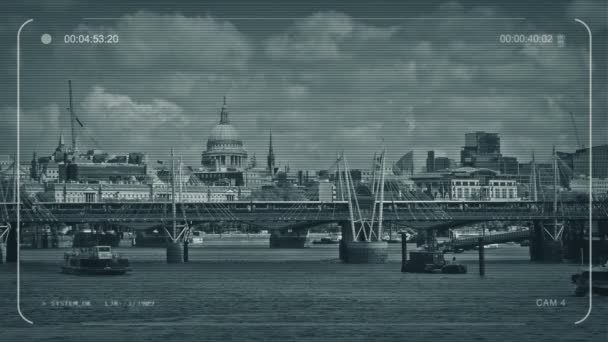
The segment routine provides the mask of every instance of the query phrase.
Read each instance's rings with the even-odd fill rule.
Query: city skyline
[[[446,338],[452,341],[596,340],[606,334],[608,279],[608,72],[608,0],[352,0],[138,0],[21,0],[4,2],[0,14],[0,118],[0,286],[5,305],[0,305],[3,340],[286,341],[433,341]]]
[[[38,18],[23,36],[22,105],[22,160],[30,159],[33,150],[43,154],[46,147],[55,145],[60,132],[68,134],[67,79],[73,79],[75,108],[84,125],[79,145],[114,152],[143,151],[153,159],[165,158],[173,145],[188,164],[197,167],[212,127],[217,124],[223,96],[227,96],[233,124],[239,131],[249,154],[265,158],[269,133],[272,129],[277,164],[289,163],[295,169],[325,168],[335,160],[336,153],[344,149],[354,167],[366,167],[373,153],[386,145],[389,159],[395,161],[407,151],[416,150],[415,165],[423,165],[426,150],[458,160],[464,133],[478,131],[500,133],[503,143],[503,154],[529,161],[533,149],[538,158],[547,159],[554,144],[558,150],[573,151],[577,148],[575,133],[569,113],[573,111],[580,139],[587,145],[586,41],[584,32],[571,22],[572,16],[589,13],[585,2],[559,3],[552,5],[564,20],[546,23],[536,8],[530,8],[525,21],[512,20],[446,21],[370,20],[356,18],[389,18],[386,8],[366,16],[363,7],[341,5],[279,8],[269,17],[281,20],[237,20],[244,15],[231,7],[214,4],[200,8],[191,5],[169,10],[160,5],[142,9],[135,6],[117,6],[105,16],[96,11],[96,17],[117,18],[110,20],[88,20],[87,9],[68,1],[69,14],[47,12],[47,18]],[[512,17],[509,7],[496,3],[440,2],[403,6],[400,17],[478,17],[489,19]],[[1,82],[0,110],[8,123],[2,127],[0,154],[14,154],[14,82]],[[558,32],[566,35],[566,47],[531,45],[501,45],[497,40],[501,32]],[[63,34],[117,32],[121,41],[116,47],[63,45]],[[605,144],[606,100],[595,96],[595,145]],[[594,91],[604,92],[605,48],[594,49],[598,85]],[[12,34],[21,18],[7,12],[2,38],[13,47]],[[1,57],[10,75],[14,75],[14,55],[6,51]],[[606,35],[606,26],[590,19],[597,40]],[[40,34],[48,31],[54,38],[52,45],[40,44]],[[53,24],[52,18],[63,18],[63,25]],[[289,10],[289,18],[280,19]]]

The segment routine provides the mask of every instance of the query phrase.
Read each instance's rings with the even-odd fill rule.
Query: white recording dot
[[[52,40],[52,38],[50,34],[46,33],[41,36],[41,42],[44,44],[50,44]]]

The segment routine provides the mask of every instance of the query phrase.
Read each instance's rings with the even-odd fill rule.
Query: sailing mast
[[[177,233],[176,212],[175,189],[175,172],[174,153],[174,149],[172,146],[171,153],[171,161],[172,165],[171,170],[171,176],[172,208],[172,225],[173,231],[172,240],[175,242],[177,239]]]

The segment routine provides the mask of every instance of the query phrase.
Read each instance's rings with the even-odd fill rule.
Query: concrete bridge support
[[[605,262],[608,258],[608,220],[598,220],[598,229],[599,239],[596,244],[593,248],[593,253],[596,260],[600,263]]]
[[[571,261],[589,263],[589,225],[588,221],[572,222],[573,229],[569,229],[564,241],[565,247],[565,257]],[[608,258],[608,220],[603,219],[599,220],[593,220],[591,227],[591,231],[593,236],[592,245],[592,258],[591,263],[596,264],[605,262]]]
[[[339,256],[341,261],[345,263],[361,264],[382,263],[386,263],[388,259],[388,243],[384,241],[353,241],[350,224],[349,222],[340,224],[342,229],[342,239],[339,246]]]
[[[567,225],[564,231],[563,239],[564,255],[564,259],[573,262],[579,263],[583,260],[585,260],[585,256],[583,252],[583,248],[585,244],[584,238],[585,226],[584,222],[571,220],[566,222]]]
[[[181,242],[177,242],[169,241],[171,242],[167,242],[166,253],[166,260],[168,264],[184,263],[184,251],[182,247]]]
[[[11,228],[8,234],[6,242],[6,263],[17,263],[17,251],[18,245],[16,227],[16,223],[12,223]]]
[[[557,240],[551,239],[545,232],[543,226],[543,222],[539,220],[534,220],[531,234],[530,247],[530,255],[531,261],[550,262],[554,262],[559,263],[563,262],[563,244],[561,239]]]
[[[342,261],[346,263],[361,264],[386,263],[388,259],[388,243],[383,241],[377,242],[379,241],[346,241],[342,246]]]
[[[285,230],[276,230],[272,231],[269,240],[269,248],[304,248],[307,241],[308,235],[308,229],[289,229]]]

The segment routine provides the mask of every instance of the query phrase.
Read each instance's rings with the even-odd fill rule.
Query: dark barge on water
[[[110,246],[95,246],[91,247],[84,247],[64,254],[64,263],[61,268],[63,273],[74,274],[112,275],[117,275],[124,274],[131,271],[128,259],[113,253]]]
[[[590,268],[592,277],[591,284],[589,282],[589,269],[584,269],[579,273],[572,275],[571,280],[576,286],[575,295],[579,296],[583,296],[590,292],[602,295],[608,295],[608,261],[603,265]]]
[[[467,266],[455,262],[447,263],[444,259],[444,254],[440,251],[423,251],[413,251],[409,253],[409,260],[405,261],[402,267],[402,272],[423,273],[439,273],[460,274],[467,273]]]

